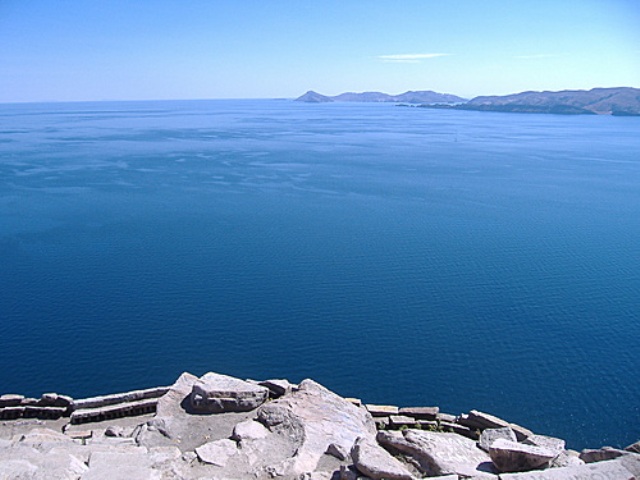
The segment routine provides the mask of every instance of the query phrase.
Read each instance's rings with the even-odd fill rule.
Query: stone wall
[[[152,388],[108,395],[79,399],[54,393],[45,393],[38,399],[15,394],[0,395],[0,419],[5,420],[24,418],[55,419],[63,417],[70,417],[70,423],[80,423],[94,421],[100,421],[119,417],[140,415],[155,412],[158,400],[168,391],[169,387],[156,387]]]

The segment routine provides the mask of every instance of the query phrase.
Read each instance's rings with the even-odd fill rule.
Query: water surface
[[[640,119],[443,111],[370,104],[310,104],[264,100],[0,105],[0,391],[36,395],[52,390],[78,397],[171,383],[184,370],[200,375],[210,370],[246,378],[312,378],[343,395],[362,397],[366,402],[440,406],[443,411],[457,414],[476,407],[544,433],[565,438],[570,447],[625,446],[640,436],[640,383],[636,380],[640,327]]]

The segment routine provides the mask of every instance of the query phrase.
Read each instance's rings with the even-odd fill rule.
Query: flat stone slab
[[[634,476],[619,460],[612,460],[577,466],[563,467],[531,472],[500,474],[500,480],[606,480],[634,480]]]
[[[236,378],[211,372],[209,372],[197,380],[193,385],[190,397],[191,406],[196,412],[203,413],[241,412],[253,410],[261,405],[268,399],[269,389],[265,387],[247,382]]]
[[[227,439],[223,439],[208,443],[195,449],[195,451],[199,459],[203,462],[221,467],[225,467],[229,459],[237,454],[238,450],[236,443],[234,441]]]
[[[600,449],[585,449],[579,454],[579,458],[586,463],[592,463],[615,459],[629,453],[628,451],[613,448],[611,447],[604,447]]]
[[[0,407],[10,407],[19,406],[25,397],[23,395],[15,394],[4,394],[0,396]]]
[[[133,479],[140,480],[160,480],[162,475],[160,471],[152,469],[152,461],[144,448],[144,451],[138,452],[116,453],[118,452],[98,452],[92,453],[89,462],[89,470],[82,476],[82,480],[129,480]]]
[[[390,424],[395,427],[408,426],[414,426],[418,423],[416,419],[405,415],[391,415],[389,418]]]
[[[539,446],[560,453],[565,449],[566,443],[564,440],[558,438],[542,435],[538,435],[534,434],[526,438],[522,443],[528,445]]]
[[[435,420],[439,411],[439,407],[403,407],[399,409],[399,414],[413,417],[417,419],[430,420]]]
[[[355,467],[363,474],[374,480],[413,480],[414,478],[410,472],[406,469],[402,463],[381,447],[375,443],[367,441],[359,437],[351,450],[351,454]]]
[[[501,438],[494,441],[489,448],[489,454],[494,464],[500,472],[524,472],[548,466],[549,462],[555,458],[559,452],[540,447],[522,444]]]
[[[399,408],[396,406],[388,405],[384,405],[366,404],[365,407],[368,412],[374,417],[380,417],[394,415],[399,415]]]
[[[70,422],[73,424],[95,421],[101,421],[124,416],[135,416],[155,412],[158,401],[157,397],[141,400],[108,405],[103,407],[75,409],[70,416]]]
[[[475,410],[471,410],[468,414],[464,414],[459,416],[456,421],[460,424],[468,427],[472,429],[478,429],[483,430],[487,428],[497,428],[510,427],[514,432],[518,441],[522,441],[533,434],[533,432],[519,425],[511,423],[493,415]]]
[[[423,473],[430,476],[454,474],[469,477],[480,476],[495,473],[494,467],[488,454],[477,447],[476,442],[454,433],[444,433],[409,429],[402,432],[390,432],[382,431],[378,433],[377,440],[383,447],[390,447],[394,450],[410,455],[418,462]]]

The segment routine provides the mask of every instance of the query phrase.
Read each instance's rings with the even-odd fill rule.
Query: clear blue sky
[[[255,0],[0,0],[0,102],[137,99],[230,98],[296,97],[310,88],[325,94],[373,90],[398,93],[408,90],[434,90],[469,97],[484,94],[504,94],[527,90],[552,90],[623,86],[640,87],[640,0],[418,0],[393,2],[378,0]]]

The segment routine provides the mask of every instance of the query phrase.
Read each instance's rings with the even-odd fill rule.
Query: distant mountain
[[[365,92],[361,93],[348,92],[332,97],[333,101],[342,102],[393,102],[394,97],[388,94],[380,92]]]
[[[399,95],[391,95],[380,92],[365,92],[361,93],[347,92],[333,97],[325,96],[313,91],[309,91],[295,100],[298,101],[318,103],[324,102],[399,102],[421,104],[449,104],[465,102],[466,100],[460,97],[449,94],[443,94],[431,91],[409,91]]]
[[[311,103],[321,103],[332,102],[333,100],[331,97],[325,96],[318,93],[310,90],[301,96],[296,99],[296,101],[306,102]]]
[[[622,115],[640,115],[640,89],[625,87],[617,88],[595,88],[589,91],[581,90],[569,90],[553,92],[548,91],[538,92],[529,91],[511,95],[501,96],[484,96],[476,97],[466,103],[453,106],[442,106],[442,108],[449,108],[465,110],[530,113],[581,114]],[[431,105],[423,105],[427,107],[435,108]]]

